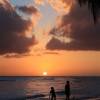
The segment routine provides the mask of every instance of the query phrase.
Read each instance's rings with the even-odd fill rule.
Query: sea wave
[[[11,98],[7,100],[25,100],[32,99],[30,100],[34,99],[44,97],[46,96],[43,94],[38,94],[36,95],[30,95],[22,97],[15,98]]]

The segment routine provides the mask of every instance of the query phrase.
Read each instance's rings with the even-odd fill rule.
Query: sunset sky
[[[78,0],[0,0],[0,76],[39,76],[43,75],[43,72],[47,72],[48,76],[52,76],[83,75],[87,76],[88,75],[100,75],[100,19],[94,26],[93,18],[91,13],[88,9],[87,5],[82,7],[80,7],[77,1]]]

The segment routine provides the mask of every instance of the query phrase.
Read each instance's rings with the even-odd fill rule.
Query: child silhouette
[[[49,100],[56,100],[56,95],[54,87],[51,87],[49,98]]]

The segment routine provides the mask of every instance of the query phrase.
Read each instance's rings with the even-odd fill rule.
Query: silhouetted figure
[[[70,82],[68,80],[65,85],[65,90],[66,100],[70,100]]]
[[[56,100],[56,95],[54,87],[51,87],[49,98],[51,100]]]

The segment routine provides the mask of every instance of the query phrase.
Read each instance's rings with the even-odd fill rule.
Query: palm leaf
[[[78,2],[80,5],[81,6],[86,5],[87,4],[89,9],[92,13],[94,21],[95,22],[97,22],[99,18],[100,10],[100,0],[78,0]]]

